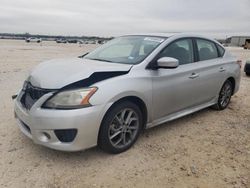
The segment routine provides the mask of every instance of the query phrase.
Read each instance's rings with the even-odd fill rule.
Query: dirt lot
[[[210,109],[206,109],[175,121],[145,131],[134,146],[127,152],[117,155],[109,155],[96,148],[81,152],[67,153],[51,150],[34,144],[19,131],[13,116],[13,104],[11,97],[21,86],[29,71],[40,62],[53,58],[75,56],[82,54],[95,46],[87,45],[81,47],[76,44],[57,44],[53,42],[45,42],[41,44],[28,44],[23,41],[16,41],[0,40],[0,158],[0,187],[128,187],[202,187],[244,187],[250,187],[250,77],[242,76],[240,91],[234,96],[228,109],[218,112]],[[230,48],[232,52],[244,60],[250,57],[250,50],[243,50],[239,48]]]

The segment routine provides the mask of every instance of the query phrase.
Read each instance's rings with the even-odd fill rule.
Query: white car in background
[[[41,38],[31,37],[29,39],[28,37],[25,41],[29,43],[30,42],[35,42],[39,43],[43,41],[42,40]]]

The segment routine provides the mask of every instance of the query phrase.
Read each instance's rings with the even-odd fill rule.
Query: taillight
[[[237,60],[236,62],[240,67],[241,69],[242,65],[242,61],[241,60]]]

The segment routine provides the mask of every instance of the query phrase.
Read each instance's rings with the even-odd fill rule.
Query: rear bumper
[[[94,106],[86,108],[71,110],[63,110],[47,109],[43,109],[39,107],[40,99],[28,112],[22,105],[18,100],[15,100],[15,105],[14,109],[17,122],[20,129],[25,135],[31,139],[36,143],[44,146],[58,150],[67,151],[77,151],[86,149],[97,145],[98,133],[102,118],[103,117],[102,112],[103,106]],[[58,135],[55,134],[55,130],[73,130],[78,130],[72,142],[63,142],[58,139]]]

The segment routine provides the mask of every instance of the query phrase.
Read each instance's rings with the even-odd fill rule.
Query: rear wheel
[[[249,76],[250,76],[250,72],[246,72],[246,75]]]
[[[231,81],[227,80],[223,85],[219,94],[219,97],[216,105],[213,106],[214,109],[221,110],[225,110],[223,109],[227,108],[228,104],[230,103],[231,97],[233,93],[233,85]]]
[[[100,130],[98,140],[98,144],[101,149],[107,152],[117,154],[115,153],[120,153],[128,149],[134,144],[138,137],[142,126],[142,114],[138,106],[133,103],[128,101],[123,101],[125,102],[115,104],[107,113],[104,118]]]

